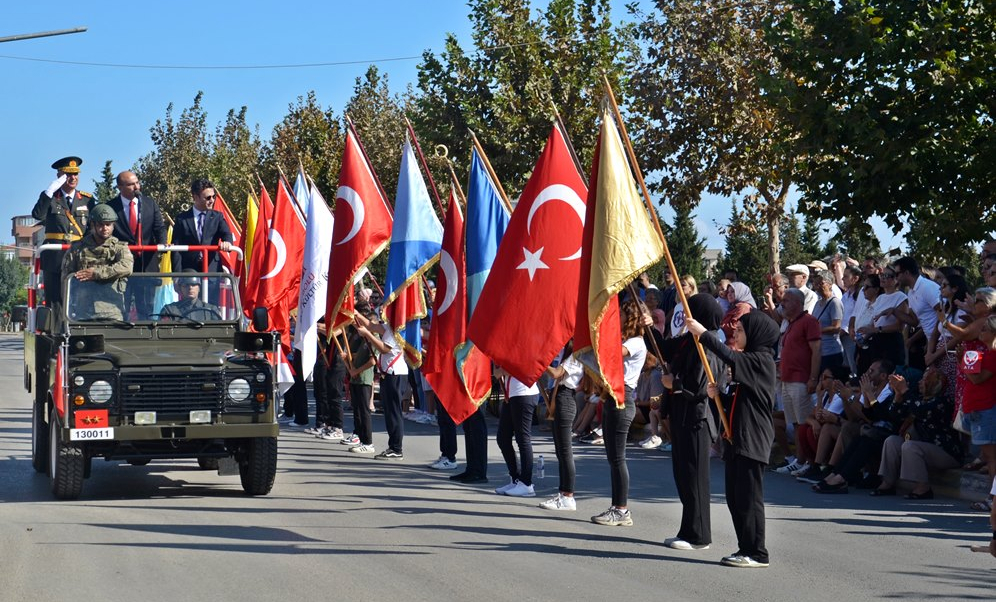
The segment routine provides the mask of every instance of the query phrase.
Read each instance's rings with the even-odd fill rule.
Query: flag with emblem
[[[357,135],[350,124],[347,134],[341,167],[334,211],[333,243],[330,258],[329,280],[325,322],[329,333],[352,318],[352,299],[345,298],[352,290],[351,285],[358,273],[389,245],[392,229],[392,215],[372,168],[361,148]]]
[[[575,356],[611,395],[619,409],[625,405],[625,393],[618,294],[639,274],[657,263],[664,254],[662,241],[638,192],[632,170],[626,157],[620,135],[607,103],[603,102],[602,121],[591,172],[582,247],[576,324],[574,342]]]
[[[525,384],[533,385],[574,333],[580,266],[582,233],[585,222],[587,187],[577,168],[563,132],[555,125],[513,212],[468,328],[468,338],[498,365]]]
[[[311,182],[307,200],[308,214],[307,219],[308,227],[305,237],[304,251],[298,300],[298,321],[295,333],[294,346],[301,355],[302,379],[309,380],[312,375],[317,356],[318,332],[318,320],[324,316],[326,308],[329,262],[334,224],[333,215],[316,186]]]

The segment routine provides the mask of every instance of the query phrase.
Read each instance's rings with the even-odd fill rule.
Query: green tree
[[[806,264],[812,261],[824,257],[824,245],[822,241],[822,235],[824,232],[821,222],[816,218],[804,216],[802,222],[801,249],[805,260],[801,263]]]
[[[993,123],[996,74],[992,67],[996,49],[996,11],[989,0],[965,0],[950,2],[864,0],[829,2],[821,0],[796,0],[785,3],[787,10],[770,14],[767,39],[783,69],[766,73],[761,82],[767,98],[798,135],[793,144],[799,158],[797,184],[806,202],[825,219],[881,217],[897,232],[908,222],[915,222],[930,235],[917,242],[919,252],[929,256],[944,256],[946,247],[981,240],[996,227],[996,187],[991,158],[996,156],[996,130]]]
[[[802,230],[798,216],[793,212],[787,212],[782,218],[780,224],[781,262],[786,266],[800,263],[804,264],[809,263],[806,254],[803,250],[802,239]]]
[[[634,134],[647,170],[659,174],[652,187],[674,206],[696,206],[704,192],[730,197],[746,194],[747,211],[760,217],[769,234],[761,244],[767,251],[766,270],[779,270],[779,225],[793,178],[793,168],[798,156],[785,144],[794,137],[790,124],[769,105],[758,77],[781,69],[764,36],[764,18],[785,11],[784,3],[774,0],[657,0],[647,15],[634,8],[643,55],[630,81],[635,96],[630,107],[635,121]]]
[[[25,288],[28,282],[29,273],[27,268],[21,264],[16,257],[6,255],[0,256],[0,311],[8,311],[15,305],[27,298]]]
[[[596,122],[603,91],[601,77],[604,72],[620,99],[625,99],[625,78],[636,50],[631,26],[612,24],[609,0],[551,0],[544,12],[532,12],[530,0],[469,0],[474,52],[464,51],[453,34],[447,36],[443,50],[438,56],[426,50],[419,68],[419,93],[414,102],[413,122],[424,148],[447,145],[451,159],[466,167],[472,147],[466,131],[475,130],[506,191],[514,197],[528,179],[536,159],[550,131],[553,114],[551,102],[560,112],[585,170],[589,166],[597,132]],[[437,171],[436,178],[447,179]]]
[[[116,185],[116,177],[112,169],[112,160],[107,160],[102,168],[100,180],[94,180],[94,197],[100,202],[107,202],[114,198],[118,193]]]
[[[840,252],[860,261],[868,255],[882,255],[881,244],[871,225],[865,220],[851,215],[838,222],[836,235],[830,240],[835,246],[833,253]]]
[[[219,124],[211,141],[212,147],[209,162],[209,170],[205,175],[215,184],[229,206],[236,215],[243,216],[248,193],[255,190],[256,174],[262,170],[262,144],[259,137],[258,128],[251,128],[246,121],[247,107],[243,106],[237,113],[234,109],[228,112],[225,122]]]
[[[156,199],[164,212],[171,216],[176,215],[190,199],[190,183],[194,178],[203,177],[210,172],[212,146],[207,127],[207,116],[201,104],[203,93],[198,91],[192,105],[181,112],[179,119],[174,120],[172,102],[167,107],[165,119],[159,121],[150,129],[154,150],[140,158],[135,169],[141,181],[143,193]]]
[[[300,97],[288,106],[288,111],[281,122],[274,127],[269,145],[265,150],[267,154],[263,176],[267,182],[275,182],[277,175],[276,165],[280,165],[290,178],[296,172],[299,160],[306,172],[314,181],[329,204],[334,204],[338,183],[344,140],[341,122],[331,106],[323,108],[314,91],[309,91],[306,96]]]
[[[755,297],[759,296],[767,284],[768,266],[767,262],[768,252],[766,222],[757,209],[757,204],[749,202],[732,203],[731,218],[725,229],[725,249],[716,267],[716,273],[720,274],[731,269],[737,272],[741,281],[748,285]]]
[[[704,253],[706,249],[705,239],[700,237],[690,208],[685,207],[677,209],[673,225],[663,224],[665,233],[675,266],[680,275],[690,274],[698,281],[704,280],[706,269]],[[661,282],[659,275],[655,282]]]

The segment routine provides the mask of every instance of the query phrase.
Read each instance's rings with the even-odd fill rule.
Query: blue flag
[[[406,139],[401,161],[395,206],[394,221],[384,288],[385,294],[383,317],[402,342],[413,367],[421,364],[421,318],[426,315],[426,305],[422,290],[421,277],[439,258],[443,235],[443,227],[433,209],[432,203],[410,142]]]
[[[499,244],[509,223],[510,215],[502,200],[497,188],[476,149],[472,153],[472,160],[467,194],[466,247],[468,316],[472,316],[498,250]]]

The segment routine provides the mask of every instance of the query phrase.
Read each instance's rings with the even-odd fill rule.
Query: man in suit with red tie
[[[222,251],[231,251],[234,238],[230,228],[222,213],[213,209],[217,195],[214,184],[208,179],[195,179],[191,185],[192,207],[176,216],[172,242],[177,245],[218,245]],[[180,263],[176,270],[193,270],[200,272],[204,270],[203,261],[204,252],[198,251],[179,252]],[[220,272],[222,268],[218,252],[209,252],[207,272]],[[209,292],[209,297],[214,303],[219,292],[212,288]]]
[[[45,231],[45,243],[54,244],[70,244],[81,239],[87,230],[89,204],[93,201],[92,195],[77,189],[82,161],[79,157],[69,156],[54,162],[51,167],[57,171],[57,177],[45,191],[41,192],[31,214],[34,218],[42,221]],[[52,307],[61,306],[61,265],[65,251],[44,251],[41,257],[46,305]]]
[[[114,226],[114,236],[129,245],[151,245],[166,244],[166,227],[159,207],[155,200],[141,195],[139,179],[131,170],[119,173],[116,181],[120,194],[107,203],[117,213],[118,219]],[[125,296],[125,305],[128,310],[134,302],[138,320],[147,320],[153,308],[155,280],[147,278],[134,278],[129,280]],[[159,253],[150,251],[133,251],[134,261],[134,272],[159,272]]]

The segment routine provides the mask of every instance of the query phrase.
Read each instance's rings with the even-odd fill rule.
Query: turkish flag
[[[392,214],[376,180],[372,167],[364,155],[351,127],[347,133],[334,211],[333,243],[330,258],[328,292],[325,322],[329,333],[352,318],[351,300],[346,300],[355,276],[386,248],[390,240],[393,222]]]
[[[76,410],[74,413],[74,428],[80,429],[91,428],[104,428],[108,427],[108,409],[98,409],[96,410]]]
[[[274,207],[265,188],[261,181],[260,185],[259,208],[252,248],[252,255],[249,259],[249,268],[246,280],[245,293],[243,299],[244,306],[250,315],[252,309],[258,306],[263,306],[262,298],[259,298],[260,278],[267,272],[263,271],[269,245],[269,231],[274,211]]]
[[[446,216],[438,270],[436,294],[433,304],[433,314],[422,367],[425,377],[453,420],[458,424],[474,413],[478,408],[458,372],[454,350],[466,341],[467,310],[465,245],[464,240],[464,217],[452,190]],[[467,363],[472,364],[467,372],[476,380],[479,375],[485,377],[490,385],[490,361],[480,353],[471,355]]]
[[[574,333],[580,269],[581,250],[588,189],[574,162],[564,136],[558,127],[554,126],[543,151],[512,215],[468,328],[468,338],[497,364],[526,385],[534,384]]]
[[[286,306],[288,310],[297,307],[306,233],[304,225],[292,201],[283,177],[279,178],[278,187],[272,222],[268,238],[269,244],[256,298],[271,309],[287,298]]]
[[[233,235],[232,245],[241,247],[242,239],[242,232],[231,210],[218,191],[216,190],[216,196],[214,208],[221,212]],[[219,252],[222,263],[232,274],[238,278],[242,278],[243,261],[241,261],[236,253],[230,252]]]

